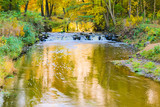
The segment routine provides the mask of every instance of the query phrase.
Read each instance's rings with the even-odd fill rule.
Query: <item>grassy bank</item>
[[[142,20],[142,18],[138,17],[134,17],[132,16],[131,18],[125,19],[123,26],[120,33],[122,34],[121,39],[124,42],[134,46],[139,51],[128,60],[122,61],[112,61],[116,64],[119,65],[123,65],[128,66],[131,70],[131,71],[144,76],[147,77],[160,81],[160,42],[160,29],[159,20],[153,21],[149,19]]]
[[[129,67],[131,71],[136,73],[137,75],[141,75],[146,77],[149,78],[150,78],[156,81],[160,81],[160,64],[158,63],[156,63],[152,61],[142,59],[132,58],[128,60],[125,60],[113,61],[114,64],[118,66],[125,66]]]
[[[9,11],[11,12],[0,12],[0,86],[3,85],[4,78],[8,77],[9,76],[13,76],[13,73],[17,70],[14,68],[14,64],[12,60],[16,58],[20,55],[23,50],[23,48],[29,46],[33,45],[36,41],[39,41],[39,34],[51,28],[52,26],[52,22],[49,20],[43,17],[37,13],[31,12],[27,12],[25,15],[19,12]]]

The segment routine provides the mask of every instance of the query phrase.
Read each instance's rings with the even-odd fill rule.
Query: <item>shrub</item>
[[[11,37],[8,38],[4,37],[3,37],[6,41],[6,43],[2,46],[0,48],[0,55],[3,56],[9,56],[11,58],[15,58],[19,56],[23,48],[23,43],[21,39],[16,37],[11,36]]]
[[[23,41],[25,45],[31,45],[35,43],[36,39],[36,34],[33,30],[32,32],[33,28],[32,30],[31,27],[29,25],[25,25],[24,29],[25,35],[26,36],[22,37],[22,41]]]
[[[138,16],[134,17],[132,14],[131,17],[128,19],[127,20],[125,26],[128,27],[131,25],[133,26],[133,27],[138,25],[142,22],[143,18],[143,17]]]

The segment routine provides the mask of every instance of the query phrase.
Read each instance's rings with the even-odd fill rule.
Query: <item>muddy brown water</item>
[[[129,54],[130,55],[134,53],[133,49],[125,44],[121,43],[113,43],[106,41],[46,41],[35,45],[30,49],[26,55],[24,55],[15,62],[15,65],[18,71],[17,77],[7,79],[4,88],[0,93],[0,106],[3,107],[160,107],[160,84],[144,77],[138,76],[131,72],[127,67],[121,66],[116,66],[110,61],[115,60],[127,59]]]

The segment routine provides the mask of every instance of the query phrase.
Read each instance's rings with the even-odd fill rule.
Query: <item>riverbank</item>
[[[0,12],[0,54],[0,86],[3,86],[3,84],[5,80],[5,78],[12,77],[14,77],[15,74],[17,74],[16,68],[14,66],[14,60],[15,60],[23,54],[26,53],[28,47],[29,47],[36,43],[37,41],[42,40],[42,41],[48,37],[46,34],[40,34],[47,29],[44,28],[46,23],[44,22],[47,21],[42,18],[44,17],[42,17],[36,13],[27,13],[26,15],[22,15],[24,14],[12,11],[10,12]]]
[[[134,46],[138,51],[137,53],[131,56],[129,56],[129,60],[115,61],[113,61],[114,64],[122,66],[126,66],[130,68],[132,72],[139,74],[157,81],[160,81],[160,45],[159,40],[160,42],[160,29],[158,24],[152,24],[142,23],[132,28],[128,28],[127,30],[123,31],[121,41],[129,44],[130,45]]]
[[[158,81],[160,82],[160,63],[157,63],[149,60],[143,59],[132,58],[128,60],[116,60],[111,62],[118,66],[128,66],[126,67],[130,68],[130,70],[138,75],[141,75],[145,77],[149,78],[153,80]]]

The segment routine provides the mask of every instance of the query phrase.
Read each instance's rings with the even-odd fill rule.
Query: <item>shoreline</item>
[[[155,71],[158,66],[160,66],[160,63],[152,62],[154,61],[144,59],[132,58],[132,60],[128,59],[130,60],[117,60],[111,61],[112,63],[118,66],[124,66],[128,67],[131,71],[132,72],[133,72],[138,75],[144,76],[144,77],[152,79],[152,80],[160,82],[160,74],[156,73],[156,71]],[[151,62],[155,64],[156,65],[152,68],[146,67],[143,66],[146,65],[149,63],[151,63]],[[139,64],[141,65],[138,66],[138,64]],[[136,65],[137,62],[137,66]]]
[[[37,41],[35,41],[35,43],[31,45],[25,46],[23,48],[19,56],[15,58],[11,59],[10,60],[14,63],[17,59],[21,57],[28,52],[29,48],[30,48],[35,44],[41,41],[42,41],[46,40],[49,36],[46,34],[40,34],[39,38],[38,36],[39,40]],[[7,78],[13,77],[17,75],[17,71],[15,67],[13,71],[12,69],[12,72],[7,74],[8,75],[4,76],[5,77],[1,79],[2,81],[2,83],[0,83],[0,89],[3,89],[4,83]]]

